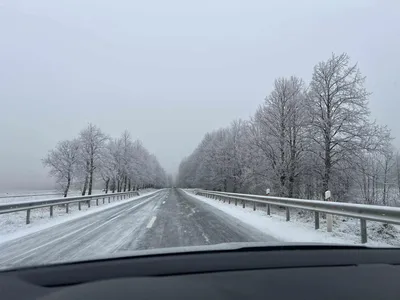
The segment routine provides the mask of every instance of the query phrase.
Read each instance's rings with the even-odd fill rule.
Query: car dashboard
[[[398,284],[400,276],[400,250],[393,248],[378,249],[361,247],[339,247],[294,246],[284,247],[246,248],[232,251],[206,251],[160,254],[116,258],[4,271],[0,273],[0,287],[2,299],[121,299],[281,299],[364,299],[400,299],[400,285]]]

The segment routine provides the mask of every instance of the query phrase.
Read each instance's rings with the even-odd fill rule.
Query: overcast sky
[[[367,78],[367,88],[371,93],[370,106],[374,117],[391,128],[394,136],[400,136],[399,114],[400,110],[399,76],[400,68],[400,2],[395,0],[294,1],[176,0],[125,1],[43,0],[0,0],[0,191],[47,188],[50,181],[40,159],[60,140],[74,138],[89,121],[97,125],[107,133],[116,137],[126,128],[157,156],[167,172],[175,173],[182,158],[190,154],[206,132],[227,125],[235,118],[248,118],[271,90],[274,77],[296,75],[309,81],[315,64],[335,53],[347,52]]]

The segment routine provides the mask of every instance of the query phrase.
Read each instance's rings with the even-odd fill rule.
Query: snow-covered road
[[[140,250],[156,248],[207,245],[230,242],[277,241],[272,237],[264,234],[254,228],[223,212],[176,189],[166,189],[153,194],[135,199],[123,204],[42,230],[24,237],[5,242],[0,245],[0,267],[13,267],[23,265],[31,265],[88,259],[94,256],[108,255],[124,251]]]

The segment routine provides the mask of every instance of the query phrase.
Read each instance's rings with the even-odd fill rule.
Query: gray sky
[[[374,117],[391,128],[395,137],[400,135],[400,124],[398,114],[400,110],[399,82],[400,60],[400,2],[395,0],[323,1],[267,1],[204,0],[200,1],[174,0],[134,1],[64,0],[0,0],[0,190],[46,188],[50,182],[40,160],[59,140],[73,138],[90,121],[114,137],[127,129],[157,156],[167,172],[176,172],[180,160],[192,151],[206,132],[227,125],[235,118],[248,118],[271,90],[274,77],[296,75],[309,81],[315,64],[335,53],[347,52],[367,77],[367,87],[372,94],[370,106]]]

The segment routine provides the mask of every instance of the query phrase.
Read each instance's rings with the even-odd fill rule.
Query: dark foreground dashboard
[[[281,299],[316,299],[321,300],[336,299],[375,299],[400,299],[400,250],[394,249],[349,248],[345,247],[292,247],[245,248],[233,251],[217,251],[151,255],[135,257],[128,257],[8,271],[0,272],[0,299],[46,299],[51,300],[62,299],[165,299],[183,300],[200,299]]]

